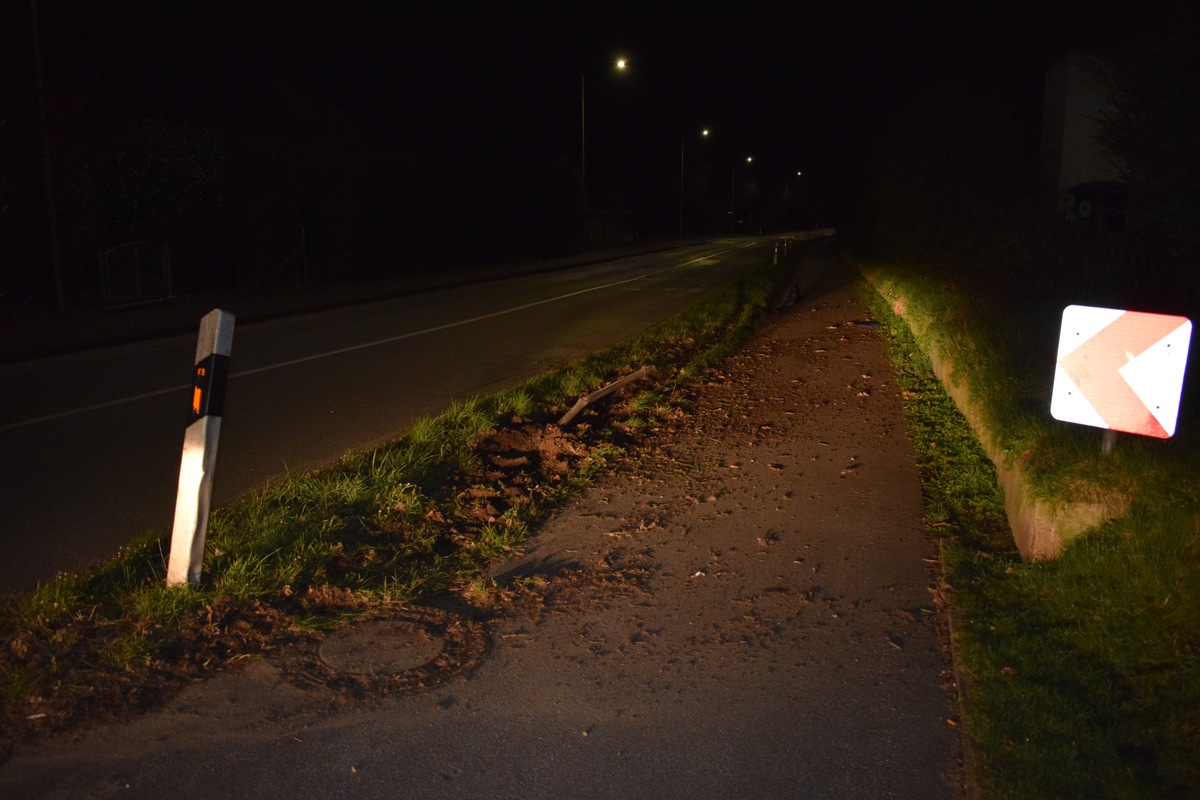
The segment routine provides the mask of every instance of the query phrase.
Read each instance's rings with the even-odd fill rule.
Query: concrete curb
[[[951,355],[935,345],[929,334],[933,324],[921,322],[922,315],[912,313],[915,300],[906,296],[877,269],[860,265],[857,270],[882,298],[891,305],[893,313],[907,324],[922,351],[929,357],[935,374],[968,422],[997,471],[998,482],[1004,493],[1006,512],[1016,545],[1024,559],[1055,558],[1068,542],[1108,520],[1128,514],[1129,500],[1123,497],[1109,497],[1099,501],[1083,501],[1063,499],[1048,500],[1037,496],[1022,465],[1032,453],[1024,453],[1014,458],[1007,457],[983,419],[972,398],[969,383],[955,367]]]

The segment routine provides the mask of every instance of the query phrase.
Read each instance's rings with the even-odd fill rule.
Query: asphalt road
[[[488,393],[625,338],[690,305],[705,292],[739,277],[769,256],[769,241],[741,239],[698,246],[238,326],[235,330],[230,381],[214,483],[213,505],[222,505],[285,474],[302,472],[333,461],[349,450],[377,444],[401,434],[417,418],[441,412],[451,401]],[[195,342],[191,334],[0,366],[0,592],[26,589],[60,571],[115,554],[134,534],[168,529],[172,520]]]

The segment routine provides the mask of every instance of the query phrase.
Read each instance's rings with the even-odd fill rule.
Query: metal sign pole
[[[217,308],[202,318],[196,352],[189,423],[185,433],[166,585],[197,585],[200,579],[211,493],[230,357],[234,325],[234,314]]]

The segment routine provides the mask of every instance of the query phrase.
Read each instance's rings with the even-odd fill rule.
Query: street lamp
[[[790,176],[785,176],[783,227],[786,231],[788,224],[788,214],[789,188]],[[794,174],[799,178],[803,175],[802,171],[798,171]]]
[[[736,167],[738,162],[735,161],[732,166],[731,183],[731,202],[730,206],[731,232],[736,232]],[[747,156],[745,161],[748,165],[753,162],[753,156]]]
[[[585,205],[587,197],[586,192],[586,118],[585,85],[586,72],[581,74],[580,82],[581,94],[581,179]],[[628,65],[628,60],[622,57],[615,60],[612,64],[618,71],[624,71]]]
[[[685,148],[686,137],[681,137],[680,182],[680,198],[679,221],[679,238],[683,239],[684,199],[684,192],[685,182],[684,178]],[[701,130],[700,137],[709,137],[710,130],[706,128]]]

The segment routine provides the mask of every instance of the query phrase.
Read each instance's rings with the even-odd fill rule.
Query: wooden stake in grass
[[[217,309],[202,318],[196,353],[190,420],[185,433],[167,579],[167,585],[198,584],[201,572],[215,463],[233,335],[234,314]]]
[[[606,396],[632,382],[652,376],[654,372],[654,367],[648,365],[631,374],[620,379],[578,400],[574,406],[559,420],[558,425],[562,427],[568,424],[588,405]]]

